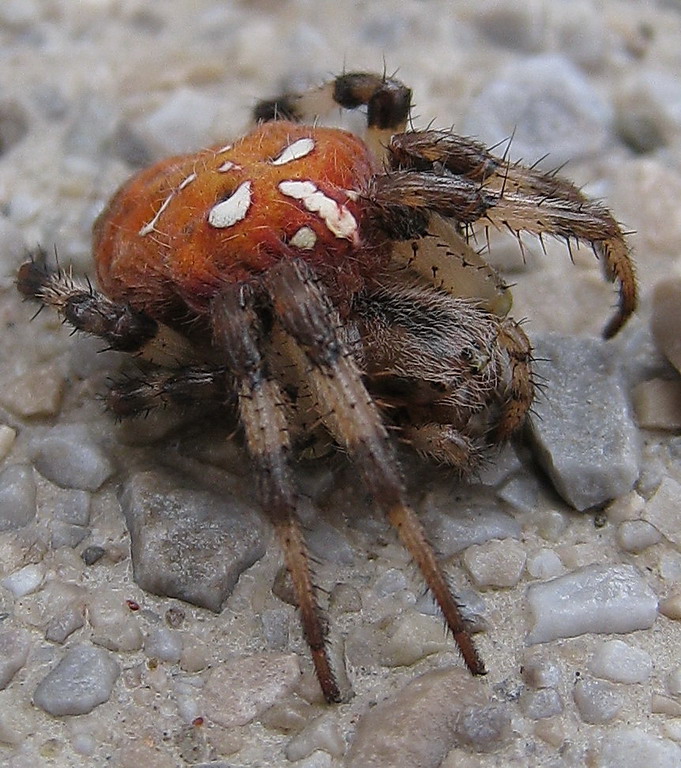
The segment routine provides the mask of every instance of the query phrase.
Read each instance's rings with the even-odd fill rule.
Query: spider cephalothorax
[[[20,268],[19,289],[24,295],[56,308],[73,327],[103,337],[112,348],[134,352],[157,366],[156,372],[114,385],[107,401],[117,416],[133,415],[159,404],[211,403],[237,414],[259,481],[261,503],[279,534],[319,680],[327,701],[341,698],[328,657],[324,629],[296,511],[296,495],[288,454],[321,427],[348,454],[415,560],[435,598],[471,672],[485,671],[447,581],[408,502],[387,427],[420,453],[470,474],[490,447],[509,438],[522,423],[533,398],[530,344],[518,324],[506,316],[511,304],[506,286],[468,242],[466,235],[475,222],[591,243],[619,290],[619,306],[604,335],[616,333],[636,307],[634,271],[619,227],[606,208],[587,199],[568,181],[498,159],[479,144],[444,130],[406,131],[411,91],[394,79],[359,72],[343,75],[319,89],[258,104],[255,129],[233,143],[164,161],[138,174],[119,191],[95,224],[94,253],[101,294],[45,267],[43,258],[35,258]],[[335,103],[346,108],[367,106],[367,143],[342,130],[301,124]]]

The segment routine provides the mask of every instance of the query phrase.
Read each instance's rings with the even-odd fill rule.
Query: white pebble
[[[623,522],[618,526],[616,536],[617,543],[625,552],[640,553],[649,547],[659,543],[662,539],[662,535],[655,527],[645,520],[631,520]]]
[[[523,546],[518,542],[512,539],[492,540],[480,545],[472,545],[463,553],[463,562],[477,587],[513,587],[519,582],[525,565],[526,555]]]
[[[647,766],[658,768],[677,768],[681,763],[681,748],[670,740],[658,738],[639,728],[623,728],[607,731],[604,735],[599,757],[595,764],[596,768],[641,768]]]
[[[428,616],[411,610],[399,616],[387,627],[387,637],[380,644],[380,660],[383,665],[391,667],[398,666],[409,666],[431,654],[446,649],[448,644],[446,636],[443,632],[441,617]]]
[[[645,682],[649,679],[652,672],[652,660],[649,654],[641,649],[635,648],[620,640],[616,639],[602,643],[593,655],[589,665],[590,672],[597,677],[615,682],[632,684]]]
[[[637,520],[645,504],[645,500],[637,492],[632,490],[629,493],[619,497],[611,502],[607,507],[605,511],[609,521],[614,524],[620,523],[626,520]]]
[[[528,557],[526,567],[528,574],[534,578],[545,580],[556,577],[564,573],[565,569],[559,555],[551,549],[544,548]]]
[[[45,567],[41,564],[30,564],[4,578],[0,583],[17,599],[36,591],[42,583],[45,575]]]
[[[681,496],[681,484],[669,477],[665,477],[653,496],[648,502],[642,513],[642,519],[647,521],[653,526],[667,539],[678,548],[681,548],[681,505],[677,502]]]
[[[588,632],[601,633],[623,633],[651,627],[657,615],[657,598],[636,568],[630,565],[603,566],[591,565],[547,582],[533,584],[526,590],[530,612],[531,628],[527,639],[530,644],[540,643],[560,638],[574,637]]]
[[[334,715],[324,715],[315,719],[293,738],[286,747],[286,756],[291,762],[308,757],[319,750],[323,751],[334,757],[341,757],[345,750],[345,743],[338,723]]]
[[[652,379],[641,383],[634,389],[632,396],[637,423],[641,428],[677,431],[681,426],[681,389],[677,380]]]
[[[143,636],[138,624],[138,620],[128,607],[122,594],[112,590],[108,591],[100,590],[92,594],[88,607],[88,617],[94,632],[92,640],[97,644],[116,651],[130,651],[139,650],[143,644]]]
[[[66,424],[54,426],[31,441],[30,448],[36,468],[44,477],[62,487],[93,491],[98,489],[114,471],[113,466],[97,442],[86,424]]]
[[[573,696],[582,720],[586,723],[593,724],[600,724],[609,722],[614,719],[624,704],[623,698],[614,686],[607,682],[588,679],[581,679],[574,685]]]

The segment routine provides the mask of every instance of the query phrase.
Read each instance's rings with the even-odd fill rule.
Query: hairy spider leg
[[[211,318],[215,344],[225,353],[236,381],[239,412],[247,449],[255,466],[263,508],[273,524],[280,540],[287,567],[291,576],[305,637],[310,648],[315,668],[325,699],[329,702],[340,702],[341,694],[328,657],[324,621],[318,604],[309,564],[309,558],[300,523],[296,514],[296,495],[290,474],[289,459],[291,444],[288,422],[286,396],[278,382],[274,379],[259,350],[263,331],[260,320],[254,308],[254,296],[248,284],[233,285],[212,301]]]
[[[335,106],[350,110],[365,106],[367,110],[367,141],[376,157],[384,157],[386,147],[393,133],[405,130],[411,105],[411,90],[401,82],[385,75],[381,76],[373,73],[356,72],[343,74],[318,87],[297,93],[285,93],[273,99],[259,101],[252,112],[255,121],[288,120],[299,122],[313,122],[316,117],[329,113]]]
[[[446,131],[429,131],[396,134],[391,138],[388,150],[391,167],[434,173],[442,176],[444,182],[462,176],[479,184],[487,208],[480,215],[496,226],[507,229],[517,235],[522,231],[541,236],[546,234],[569,241],[586,241],[592,245],[598,257],[603,261],[606,278],[618,285],[619,298],[617,311],[605,327],[603,334],[606,339],[614,336],[635,310],[637,303],[637,285],[633,263],[620,226],[605,206],[588,198],[571,182],[551,173],[546,173],[495,157],[482,144]],[[452,194],[459,194],[459,182],[452,181]]]
[[[339,335],[340,321],[336,311],[308,266],[302,261],[282,261],[266,274],[265,283],[272,299],[274,311],[287,331],[304,352],[309,362],[309,380],[317,401],[325,405],[324,423],[361,472],[378,505],[384,512],[415,561],[441,610],[468,667],[473,674],[485,674],[485,669],[453,594],[415,513],[408,504],[396,457],[390,443],[380,412],[363,383],[359,369]]]

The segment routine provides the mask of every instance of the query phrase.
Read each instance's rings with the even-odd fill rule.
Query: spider
[[[518,431],[533,400],[532,347],[520,325],[508,317],[510,295],[507,286],[468,241],[475,223],[590,243],[619,292],[618,306],[603,335],[614,336],[636,308],[634,269],[620,227],[605,207],[589,200],[567,180],[497,158],[479,143],[446,130],[407,130],[412,91],[395,78],[368,73],[345,73],[316,89],[257,103],[252,130],[235,142],[163,161],[137,174],[118,191],[94,225],[94,256],[100,292],[57,269],[49,269],[41,250],[19,269],[18,288],[24,296],[54,308],[75,329],[99,336],[113,349],[130,352],[151,363],[151,371],[113,384],[106,401],[116,416],[132,416],[157,405],[216,404],[237,418],[258,480],[259,498],[280,539],[318,679],[327,702],[341,701],[341,691],[328,654],[325,624],[318,602],[299,520],[291,457],[295,449],[323,433],[350,456],[375,500],[412,556],[440,608],[469,670],[478,676],[486,672],[457,601],[407,497],[391,434],[412,446],[419,453],[469,476],[492,448]],[[315,117],[336,107],[367,110],[366,142],[345,130],[316,126]]]

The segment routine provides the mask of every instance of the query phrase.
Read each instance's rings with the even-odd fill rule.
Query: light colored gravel
[[[681,45],[681,13],[677,2],[509,0],[374,0],[370,3],[293,0],[176,0],[164,4],[140,0],[0,0],[0,360],[0,764],[13,768],[159,767],[318,768],[411,766],[485,768],[501,765],[677,768],[681,763],[681,562],[678,502],[681,481],[679,304],[681,273]],[[17,296],[13,278],[27,248],[40,244],[79,274],[91,274],[90,226],[114,190],[137,168],[163,155],[238,136],[256,99],[353,69],[382,70],[384,66],[414,87],[415,123],[472,132],[492,144],[513,135],[509,155],[550,169],[569,161],[564,173],[609,206],[630,233],[641,284],[641,311],[614,341],[598,340],[614,299],[591,250],[552,242],[523,241],[492,231],[490,258],[514,285],[514,314],[537,343],[542,378],[530,436],[503,450],[469,485],[400,451],[410,493],[473,625],[489,675],[477,680],[468,676],[403,550],[343,457],[296,465],[303,517],[328,613],[334,665],[346,671],[346,702],[330,708],[322,703],[276,544],[258,509],[252,476],[230,425],[165,413],[120,426],[103,413],[98,397],[125,359],[90,339],[72,337],[48,311],[36,316]]]

